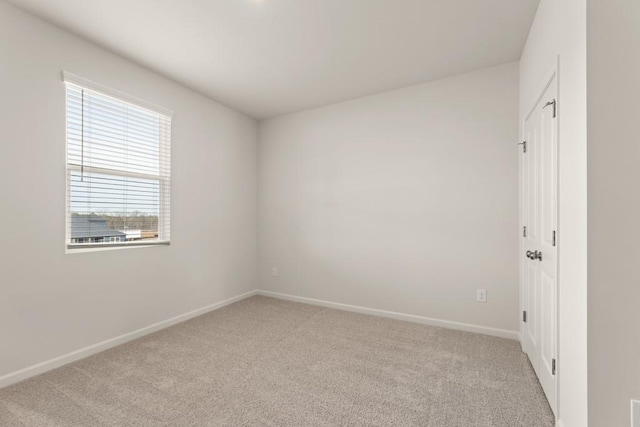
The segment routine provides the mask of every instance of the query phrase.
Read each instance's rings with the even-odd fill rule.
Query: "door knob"
[[[526,254],[527,258],[531,259],[532,260],[537,260],[535,259],[542,261],[542,252],[536,250],[534,251],[527,251]]]

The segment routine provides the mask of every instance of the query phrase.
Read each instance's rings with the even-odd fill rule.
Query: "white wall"
[[[559,63],[559,214],[559,350],[558,359],[559,403],[559,425],[567,427],[583,427],[587,425],[587,264],[586,217],[587,213],[586,138],[586,0],[541,0],[538,11],[520,62],[520,119],[521,125],[542,91],[546,82],[555,66]]]
[[[257,123],[250,119],[108,52],[0,2],[0,181],[1,220],[0,271],[0,377],[37,363],[225,299],[256,288],[257,230],[256,219]],[[172,246],[65,255],[65,95],[61,75],[62,69],[173,110],[172,219]]]
[[[638,223],[640,216],[640,140],[638,136],[638,123],[640,115],[640,3],[636,0],[611,0],[607,2],[588,0],[588,158],[589,268],[588,272],[589,308],[589,420],[591,426],[630,426],[630,399],[640,400],[640,271],[638,267],[640,256],[640,230]]]
[[[259,171],[259,284],[264,290],[513,331],[518,330],[518,177],[517,173],[518,105],[518,64],[514,63],[260,122]],[[477,288],[488,289],[488,304],[475,302]],[[271,277],[271,266],[279,267],[279,277]]]

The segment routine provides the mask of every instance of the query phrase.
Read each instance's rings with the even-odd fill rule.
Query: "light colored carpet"
[[[530,365],[516,341],[357,314],[257,296],[240,302],[4,389],[0,390],[0,426],[413,426],[553,426],[553,417]]]

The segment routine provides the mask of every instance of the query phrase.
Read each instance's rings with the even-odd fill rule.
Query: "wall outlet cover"
[[[277,277],[278,275],[278,268],[276,267],[272,267],[272,275],[273,277]]]
[[[640,401],[636,400],[631,400],[631,426],[634,427],[640,427]]]
[[[477,292],[477,301],[479,302],[486,303],[487,301],[487,291],[483,289],[478,289]]]

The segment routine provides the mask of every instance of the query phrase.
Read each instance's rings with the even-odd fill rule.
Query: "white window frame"
[[[85,250],[94,250],[133,247],[166,245],[170,245],[170,238],[163,238],[162,233],[169,230],[170,216],[170,207],[162,201],[159,205],[158,229],[159,237],[158,241],[127,241],[126,237],[123,241],[112,242],[112,237],[109,242],[99,243],[78,243],[78,239],[71,240],[71,227],[69,222],[70,194],[70,172],[74,170],[79,171],[80,167],[68,164],[67,129],[67,109],[65,100],[65,153],[66,177],[66,193],[65,214],[66,224],[65,241],[67,253],[78,252]],[[109,87],[78,76],[63,70],[62,77],[64,83],[69,83],[136,106],[167,117],[171,120],[173,115],[172,111]],[[88,172],[94,172],[112,175],[128,176],[148,179],[159,180],[160,186],[160,198],[170,197],[170,190],[171,172],[170,167],[162,171],[162,162],[159,176],[134,173],[126,173],[113,170],[107,170],[99,168],[84,166],[83,171]],[[170,154],[171,144],[171,133],[168,138],[159,142],[167,144],[166,148]]]

